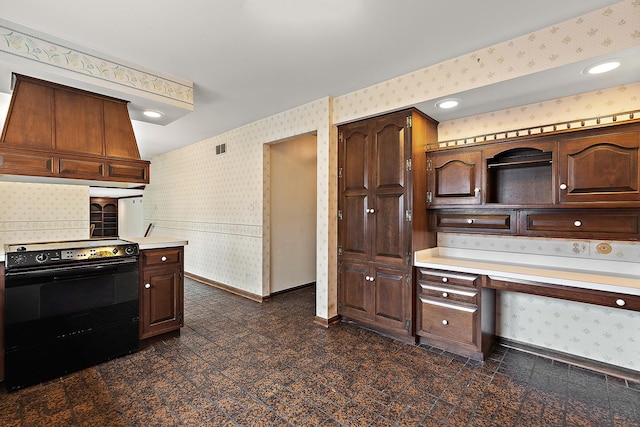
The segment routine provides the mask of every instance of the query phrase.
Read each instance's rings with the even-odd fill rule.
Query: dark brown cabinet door
[[[183,315],[184,309],[183,284],[183,247],[141,251],[140,314],[140,338],[142,339],[179,329],[184,323]]]
[[[636,132],[592,136],[583,138],[559,140],[559,199],[561,203],[582,202],[617,202],[640,201],[640,176],[639,172],[640,154],[640,133]]]
[[[374,202],[370,207],[369,216],[372,220],[372,257],[375,262],[389,263],[402,265],[406,263],[410,245],[410,233],[408,229],[407,213],[408,209],[408,179],[407,162],[410,157],[411,150],[407,140],[406,117],[402,116],[379,120],[374,125],[375,135],[372,153],[373,157],[372,161],[373,167],[371,171],[373,180],[371,197]]]
[[[410,325],[409,310],[406,302],[411,299],[411,284],[408,278],[406,269],[402,268],[382,267],[381,266],[374,269],[370,280],[375,287],[375,294],[374,317],[377,324],[390,329],[400,330],[405,329],[410,333]]]
[[[338,220],[339,272],[338,310],[341,315],[365,323],[370,326],[383,328],[387,333],[410,334],[411,285],[407,283],[411,266],[411,196],[410,192],[411,178],[409,163],[411,156],[411,146],[408,113],[404,112],[341,126],[338,153],[339,177]]]
[[[469,151],[471,152],[440,153],[436,152],[428,153],[427,164],[427,183],[428,187],[427,202],[430,207],[445,205],[479,205],[482,201],[481,193],[482,179],[481,151]]]
[[[348,260],[341,263],[339,274],[339,313],[345,316],[356,319],[371,319],[372,308],[373,304],[373,286],[370,280],[369,263],[354,262]]]

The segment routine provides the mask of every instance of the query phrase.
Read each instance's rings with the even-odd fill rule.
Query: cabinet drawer
[[[475,327],[477,307],[470,305],[466,305],[443,302],[434,299],[420,297],[421,309],[421,329],[423,333],[435,335],[442,337],[475,345]]]
[[[470,304],[477,304],[477,299],[478,291],[467,287],[453,286],[432,282],[419,281],[419,296],[424,297],[430,297],[441,298],[445,300],[449,300],[458,302],[462,302]]]
[[[432,228],[436,231],[446,231],[453,232],[457,231],[464,232],[485,232],[510,234],[516,232],[516,218],[515,211],[509,211],[497,213],[479,213],[471,211],[463,212],[452,212],[432,210],[430,214],[431,224]]]
[[[479,276],[475,274],[462,273],[424,268],[418,268],[418,276],[417,278],[419,282],[435,282],[431,285],[441,284],[459,286],[470,288],[477,288]]]
[[[522,211],[520,219],[521,234],[538,235],[552,234],[558,236],[576,237],[581,236],[587,237],[638,238],[640,231],[640,210],[604,210],[598,211],[568,210],[566,211],[549,213],[540,211]]]
[[[162,248],[164,249],[150,250],[145,250],[141,251],[142,264],[143,268],[157,266],[180,263],[182,262],[182,248]]]

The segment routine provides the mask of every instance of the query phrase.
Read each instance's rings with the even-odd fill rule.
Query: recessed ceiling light
[[[150,118],[159,118],[163,116],[163,113],[153,110],[144,110],[143,113],[146,116]]]
[[[621,65],[619,61],[609,61],[601,63],[586,68],[584,72],[592,75],[605,73],[613,70],[617,68]]]
[[[437,108],[444,109],[449,109],[457,107],[460,103],[460,100],[451,98],[447,99],[444,99],[439,101],[435,104]]]

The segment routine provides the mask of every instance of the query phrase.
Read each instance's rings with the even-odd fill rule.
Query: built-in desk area
[[[420,341],[480,360],[484,360],[491,348],[496,330],[496,290],[523,293],[604,306],[625,310],[640,311],[640,263],[633,262],[571,258],[567,257],[441,247],[437,247],[416,252],[414,260],[417,277],[418,306],[416,330]]]

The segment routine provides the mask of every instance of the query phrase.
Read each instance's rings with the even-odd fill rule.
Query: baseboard
[[[273,292],[268,296],[264,298],[266,299],[273,296],[279,295],[298,290],[304,288],[317,285],[316,284],[316,282],[312,282],[300,285],[290,288],[274,292]]]
[[[341,320],[341,316],[339,315],[334,316],[334,317],[327,319],[317,316],[315,317],[314,322],[315,323],[326,328],[328,328],[340,322]]]
[[[263,297],[259,295],[238,289],[221,283],[217,282],[211,280],[191,273],[185,272],[184,276],[193,280],[221,289],[240,296],[247,298],[254,301],[262,303],[262,302],[269,297]]]
[[[634,382],[640,382],[640,372],[633,370],[578,356],[558,351],[540,347],[500,337],[496,337],[497,344],[520,351],[572,365]]]

